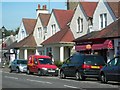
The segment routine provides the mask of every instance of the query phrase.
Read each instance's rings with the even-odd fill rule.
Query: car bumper
[[[58,76],[58,70],[41,70],[43,76],[44,75],[49,75]]]

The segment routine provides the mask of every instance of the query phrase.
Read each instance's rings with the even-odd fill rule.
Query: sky
[[[67,0],[0,0],[0,29],[2,26],[6,26],[4,27],[8,30],[14,30],[18,28],[18,26],[19,28],[22,20],[22,18],[34,18],[35,20],[36,16],[36,10],[39,3],[41,6],[45,4],[46,4],[48,9],[49,9],[50,13],[52,10],[53,9],[67,9],[66,3],[65,3]],[[92,1],[97,1],[95,0],[89,0]],[[48,2],[50,1],[50,3]]]
[[[50,0],[43,0],[39,2],[34,2],[31,0],[32,1],[27,2],[29,1],[25,2],[24,1],[22,2],[14,2],[4,1],[0,3],[0,9],[2,8],[2,10],[0,10],[0,20],[1,20],[0,23],[0,29],[2,26],[6,26],[4,27],[8,30],[14,30],[20,26],[22,19],[23,18],[35,18],[36,20],[36,10],[38,6],[38,4],[40,4],[42,9],[42,5],[47,5],[47,8],[51,10],[48,10],[51,12],[53,8],[56,9],[65,9],[67,8],[66,5],[65,1],[67,0],[63,0],[62,2],[58,2],[52,1],[49,3],[48,1]],[[36,0],[38,1],[40,0]]]

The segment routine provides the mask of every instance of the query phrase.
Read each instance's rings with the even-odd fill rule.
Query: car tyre
[[[107,83],[108,82],[105,75],[103,74],[101,74],[101,83]]]
[[[30,75],[31,74],[29,69],[27,69],[27,74]]]
[[[75,75],[76,79],[76,80],[80,80],[81,76],[79,72],[77,71]]]
[[[16,69],[16,73],[20,73],[20,71],[18,67]]]
[[[60,77],[61,79],[65,79],[66,77],[63,71],[60,72]]]
[[[43,75],[42,74],[41,70],[38,70],[38,74],[37,72],[38,76],[39,76]]]
[[[10,66],[9,70],[10,68],[9,72],[12,73],[12,68]]]

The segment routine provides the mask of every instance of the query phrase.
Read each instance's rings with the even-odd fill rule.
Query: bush
[[[63,62],[57,61],[55,61],[54,64],[59,68],[62,66]]]

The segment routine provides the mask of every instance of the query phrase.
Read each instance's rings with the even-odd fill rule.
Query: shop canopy
[[[99,44],[92,44],[90,47],[90,44],[84,45],[79,45],[75,46],[75,50],[78,51],[82,51],[92,49],[90,50],[95,50],[108,49],[113,49],[113,45],[111,40],[105,40],[103,43]]]

